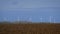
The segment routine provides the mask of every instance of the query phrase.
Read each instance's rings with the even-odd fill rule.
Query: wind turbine
[[[51,15],[49,19],[50,21],[51,24]]]
[[[19,17],[18,15],[17,19],[18,23],[20,21]]]
[[[3,21],[7,21],[7,17],[6,19],[4,16]]]
[[[27,18],[29,17],[25,16],[24,19],[24,21],[27,21]]]
[[[31,16],[29,19],[30,23],[32,20]]]
[[[54,17],[53,21],[55,24],[56,19]]]
[[[43,19],[41,15],[40,19],[41,23]]]
[[[52,22],[53,16],[50,16],[50,24]]]

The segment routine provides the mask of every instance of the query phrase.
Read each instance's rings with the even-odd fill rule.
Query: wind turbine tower
[[[3,21],[7,21],[7,17],[6,19],[4,16]]]
[[[42,15],[40,18],[41,23],[43,20]]]
[[[49,21],[50,19],[50,24],[52,22],[53,16],[50,16]]]
[[[51,21],[51,15],[50,17],[50,23]]]
[[[30,23],[32,20],[31,16],[29,19]]]
[[[53,22],[55,23],[56,19],[54,18]]]
[[[17,18],[18,23],[20,20],[19,15]]]

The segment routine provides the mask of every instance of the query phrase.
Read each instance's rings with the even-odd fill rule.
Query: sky
[[[55,22],[59,22],[60,22],[60,0],[0,0],[0,21],[4,21],[4,19],[8,21],[16,21],[18,18],[19,16],[19,20],[26,20],[27,21],[32,20],[30,21],[37,22],[41,22],[41,21],[42,20],[42,22],[46,22],[50,22],[50,15],[51,17],[51,23],[52,21],[53,23],[55,18]],[[41,19],[39,18],[43,18]],[[31,18],[32,19],[30,19],[30,18]]]

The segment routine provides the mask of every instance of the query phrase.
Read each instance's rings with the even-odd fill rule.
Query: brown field
[[[42,24],[38,23],[34,24],[35,23],[31,24],[0,24],[0,34],[60,34],[60,24]]]

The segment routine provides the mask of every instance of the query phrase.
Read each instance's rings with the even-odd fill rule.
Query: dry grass
[[[60,24],[0,24],[0,34],[60,34]]]

